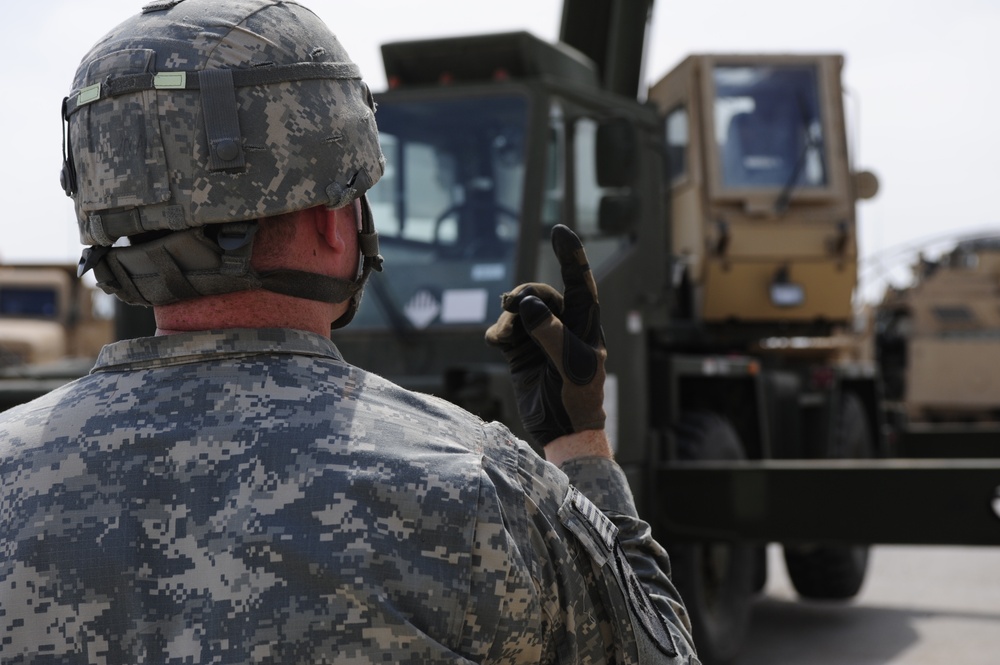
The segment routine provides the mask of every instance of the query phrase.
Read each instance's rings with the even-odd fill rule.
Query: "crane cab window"
[[[814,187],[827,185],[827,172],[823,130],[820,110],[817,72],[813,66],[739,66],[722,65],[714,67],[713,78],[715,88],[714,125],[723,185],[732,188],[780,188],[797,186]]]

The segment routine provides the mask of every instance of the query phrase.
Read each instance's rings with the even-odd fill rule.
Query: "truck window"
[[[596,152],[597,121],[584,117],[576,121],[574,131],[574,165],[576,229],[581,238],[594,238],[599,236],[598,219],[600,200],[605,191],[597,185]]]
[[[713,75],[715,93],[714,125],[722,176],[723,186],[738,188],[781,188],[791,186],[823,186],[827,184],[826,159],[820,111],[817,73],[813,66],[754,66],[715,66]]]
[[[546,161],[544,199],[541,217],[543,229],[550,229],[558,223],[564,222],[563,211],[563,203],[565,196],[564,170],[565,154],[565,130],[560,107],[554,106],[550,112],[550,122]]]
[[[436,151],[433,145],[418,141],[411,141],[401,144],[393,135],[381,135],[380,140],[387,164],[385,172],[379,186],[371,190],[370,199],[379,235],[385,238],[400,238],[433,243],[436,231],[434,223],[437,214],[451,206],[454,175],[454,165],[449,163],[449,156]],[[451,235],[450,240],[454,240],[454,229],[449,229],[444,232]],[[397,193],[406,205],[397,205]],[[398,174],[406,174],[405,181]]]
[[[556,132],[571,139],[572,143],[572,164],[569,171],[558,174],[562,182],[572,178],[573,188],[572,211],[564,211],[562,222],[573,227],[586,245],[589,260],[596,271],[601,265],[630,244],[630,238],[622,235],[609,235],[601,231],[599,215],[601,201],[605,195],[615,194],[617,190],[601,187],[598,183],[596,157],[596,139],[599,122],[596,118],[585,115],[571,116],[567,114],[565,118],[560,114],[551,114],[552,120],[566,124]],[[564,153],[552,162],[560,164],[564,172],[568,161]],[[565,144],[552,143],[550,149],[565,150]],[[549,251],[542,251],[541,256],[548,255]]]
[[[516,243],[519,233],[525,172],[524,138],[527,122],[528,102],[523,96],[511,94],[428,100],[379,99],[378,120],[381,144],[387,160],[386,173],[369,194],[384,263],[384,272],[374,275],[353,327],[411,327],[419,329],[453,325],[489,325],[500,313],[500,294],[512,287]]]
[[[671,181],[675,183],[683,179],[687,174],[687,150],[689,142],[688,110],[683,106],[678,106],[668,113],[665,120],[665,131],[667,147],[668,163]]]

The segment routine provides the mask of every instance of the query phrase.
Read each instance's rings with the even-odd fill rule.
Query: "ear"
[[[338,253],[342,253],[346,251],[346,240],[343,234],[343,230],[342,226],[338,221],[341,215],[339,210],[333,210],[329,209],[324,206],[318,206],[312,209],[316,226],[317,232],[325,241],[328,247],[332,250]]]

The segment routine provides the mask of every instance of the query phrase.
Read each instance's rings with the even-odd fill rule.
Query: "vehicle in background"
[[[1000,356],[1000,238],[990,237],[963,241],[938,260],[929,261],[921,257],[914,269],[914,284],[901,289],[889,288],[877,310],[877,347],[885,376],[886,398],[912,422],[1000,422],[1000,377],[982,370],[984,360]]]
[[[113,339],[113,322],[109,310],[106,315],[100,311],[97,290],[76,277],[76,265],[47,264],[25,265],[0,265],[0,411],[48,391],[89,371],[101,347]]]
[[[913,456],[936,456],[945,447],[949,455],[975,457],[995,455],[1000,431],[1000,378],[988,369],[992,360],[1000,359],[1000,238],[993,236],[964,239],[935,261],[920,256],[913,268],[913,283],[903,288],[888,288],[874,312],[874,349],[884,378],[887,413],[904,449]]]
[[[647,102],[637,97],[649,2],[566,3],[560,42],[550,45],[524,32],[383,45],[389,91],[377,95],[379,130],[389,169],[370,195],[387,269],[373,279],[354,323],[334,336],[349,360],[414,389],[432,392],[520,430],[505,365],[482,341],[483,331],[500,314],[500,295],[522,281],[559,282],[558,268],[548,246],[548,229],[566,223],[583,238],[598,283],[609,354],[607,391],[610,435],[644,514],[670,546],[675,574],[693,617],[700,652],[708,663],[733,659],[746,632],[751,598],[766,576],[762,538],[715,538],[704,507],[725,498],[692,496],[679,526],[666,512],[655,471],[687,462],[871,457],[886,454],[876,372],[871,364],[847,363],[843,331],[850,329],[857,265],[855,202],[878,189],[873,174],[854,171],[847,150],[839,55],[692,55],[649,89]],[[817,542],[792,534],[785,523],[754,515],[785,534],[788,569],[801,595],[844,599],[859,591],[867,567],[866,542]]]
[[[562,283],[547,237],[555,223],[568,224],[584,241],[598,285],[608,352],[606,395],[609,434],[644,516],[671,551],[673,575],[692,617],[699,654],[707,664],[735,659],[747,629],[752,598],[766,578],[765,544],[782,543],[791,580],[804,597],[844,599],[857,594],[865,577],[869,543],[1000,543],[1000,530],[988,509],[1000,480],[998,466],[924,465],[874,459],[892,455],[875,364],[854,350],[852,297],[857,281],[856,202],[877,193],[876,176],[854,168],[848,151],[841,85],[843,58],[836,54],[693,54],[639,97],[639,79],[651,1],[566,0],[558,44],[515,33],[384,44],[382,49],[389,89],[376,95],[378,124],[388,168],[370,195],[386,270],[373,275],[353,325],[333,333],[347,360],[415,390],[436,394],[522,433],[505,362],[482,338],[500,312],[500,295],[522,282]],[[947,506],[931,499],[930,484],[953,497]],[[954,520],[955,505],[975,506],[968,519]]]

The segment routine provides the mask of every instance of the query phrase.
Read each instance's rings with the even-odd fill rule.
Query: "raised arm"
[[[582,243],[570,229],[560,224],[552,231],[552,244],[561,266],[564,289],[563,294],[547,284],[525,283],[504,296],[503,313],[486,334],[486,341],[502,350],[510,366],[520,416],[527,431],[543,447],[546,459],[562,469],[579,492],[614,525],[617,531],[617,542],[627,564],[617,572],[623,587],[623,598],[634,626],[645,625],[636,635],[649,635],[650,662],[661,662],[667,654],[657,648],[657,628],[666,628],[674,647],[681,662],[697,662],[691,637],[691,627],[683,603],[670,578],[668,552],[653,539],[649,525],[639,517],[623,471],[612,459],[612,452],[604,430],[606,416],[603,408],[606,352],[597,289]],[[645,591],[645,599],[627,588],[631,579],[637,579]]]

